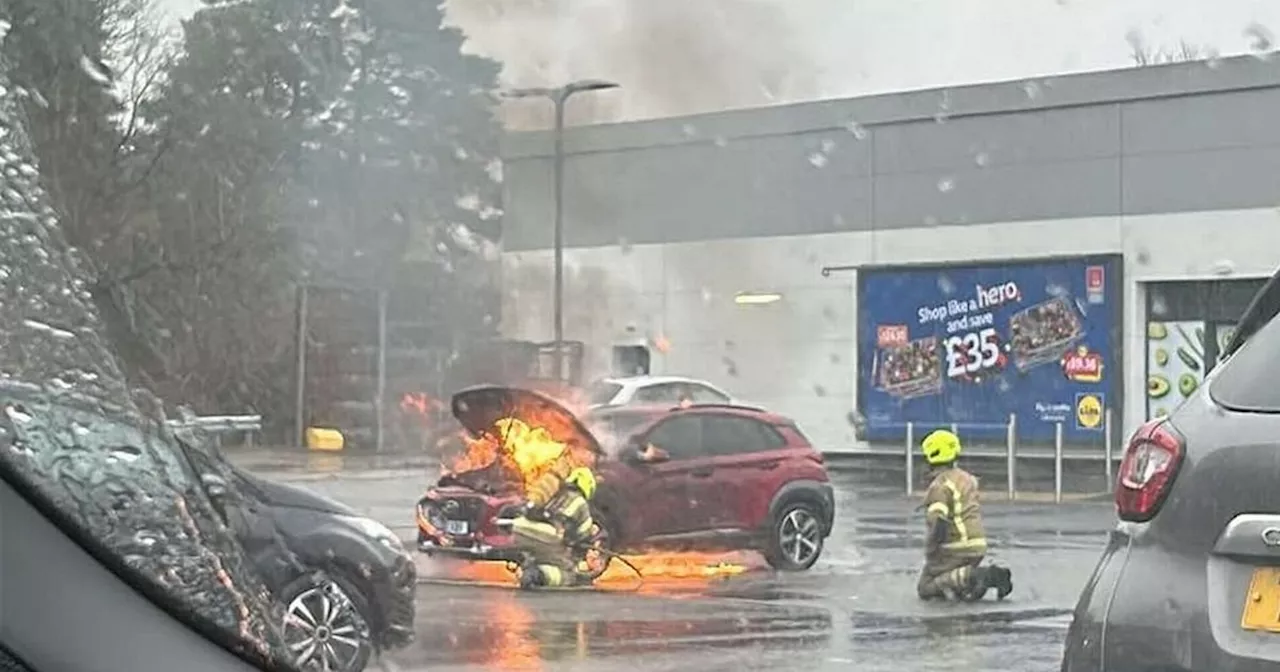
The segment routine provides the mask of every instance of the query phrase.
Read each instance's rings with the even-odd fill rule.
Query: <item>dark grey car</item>
[[[1150,421],[1132,436],[1119,471],[1116,492],[1118,522],[1099,561],[1078,602],[1067,637],[1062,670],[1068,672],[1104,670],[1214,672],[1280,670],[1280,384],[1276,384],[1280,365],[1280,280],[1279,273],[1259,292],[1225,351],[1227,357],[1197,392],[1167,418]]]

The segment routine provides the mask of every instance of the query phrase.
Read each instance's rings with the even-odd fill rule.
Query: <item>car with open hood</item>
[[[760,550],[775,569],[806,570],[818,560],[834,519],[834,497],[822,458],[791,419],[755,408],[725,404],[648,405],[613,407],[591,411],[581,420],[553,399],[534,391],[500,386],[480,386],[458,392],[452,399],[452,411],[469,434],[463,455],[417,503],[418,548],[422,553],[480,559],[517,560],[511,537],[501,521],[516,515],[525,500],[525,486],[561,458],[594,467],[599,483],[592,510],[614,551],[635,551],[653,548],[701,550]],[[602,437],[612,427],[622,436]]]

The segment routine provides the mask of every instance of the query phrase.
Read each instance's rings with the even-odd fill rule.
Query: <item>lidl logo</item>
[[[1082,393],[1076,395],[1076,412],[1077,428],[1090,430],[1099,428],[1103,425],[1104,404],[1103,395]]]

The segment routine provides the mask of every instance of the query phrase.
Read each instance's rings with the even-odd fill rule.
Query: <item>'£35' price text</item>
[[[1001,351],[999,338],[994,328],[986,328],[979,331],[950,336],[944,340],[944,347],[947,364],[947,376],[953,378],[972,376],[986,369],[996,367],[1000,360]]]

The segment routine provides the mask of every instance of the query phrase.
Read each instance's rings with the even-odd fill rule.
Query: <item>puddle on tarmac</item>
[[[957,605],[939,608],[946,610],[931,614],[907,615],[854,611],[850,615],[853,631],[851,636],[854,641],[872,641],[881,639],[951,639],[978,635],[1023,633],[1031,631],[1065,631],[1070,619],[1070,610],[1057,608],[1040,608],[1012,609],[993,604],[988,606]]]
[[[440,606],[451,614],[449,618],[433,618],[422,626],[411,650],[395,655],[398,660],[420,664],[453,664],[478,665],[493,669],[554,669],[554,661],[584,660],[595,658],[729,648],[802,649],[825,646],[831,639],[832,617],[827,609],[752,609],[733,618],[723,618],[723,607],[674,609],[655,601],[650,607],[630,605],[606,594],[579,595],[485,591]]]

